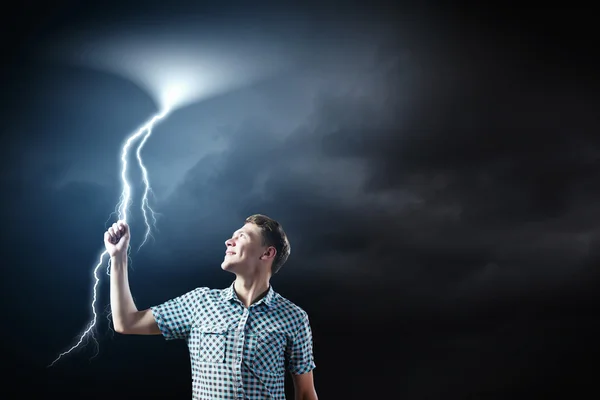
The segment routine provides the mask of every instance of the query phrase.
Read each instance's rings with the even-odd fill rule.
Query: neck
[[[245,277],[237,275],[234,284],[234,289],[238,297],[246,307],[250,307],[250,305],[261,299],[266,294],[269,287],[269,277]]]

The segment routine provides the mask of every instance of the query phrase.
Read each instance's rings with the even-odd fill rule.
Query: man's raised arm
[[[119,220],[110,227],[104,234],[104,241],[106,249],[111,259],[110,282],[110,300],[112,317],[115,331],[124,334],[153,335],[159,335],[161,332],[150,308],[139,312],[135,304],[131,293],[128,279],[127,254],[130,238],[130,229],[126,222]]]

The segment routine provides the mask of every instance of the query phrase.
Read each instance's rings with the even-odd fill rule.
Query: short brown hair
[[[272,274],[277,273],[287,260],[291,252],[291,248],[287,237],[281,225],[273,219],[261,214],[256,214],[246,218],[245,223],[251,223],[257,225],[261,230],[263,241],[263,245],[276,247],[276,254],[272,266]]]

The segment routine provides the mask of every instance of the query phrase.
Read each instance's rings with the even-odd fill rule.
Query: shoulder
[[[202,288],[198,288],[202,290],[203,295],[207,298],[219,299],[220,298],[225,297],[229,289],[227,288],[219,289],[221,288],[208,288],[204,287]]]
[[[198,287],[194,289],[189,291],[175,299],[176,301],[181,302],[194,302],[198,303],[211,302],[217,302],[230,296],[230,288],[221,289],[217,289],[206,287]]]
[[[197,303],[202,301],[206,296],[208,292],[209,294],[210,289],[205,287],[198,287],[187,292],[183,294],[178,297],[173,299],[175,301],[178,303]]]
[[[223,289],[204,287],[198,287],[190,292],[193,296],[198,298],[200,300],[217,300],[221,299],[227,295],[227,289]]]
[[[301,322],[308,320],[308,315],[306,311],[298,305],[276,292],[275,291],[273,299],[274,304],[274,308],[277,312],[285,314],[289,318],[296,321]]]
[[[187,295],[200,296],[205,296],[209,293],[210,293],[212,289],[205,287],[198,287],[185,294]]]

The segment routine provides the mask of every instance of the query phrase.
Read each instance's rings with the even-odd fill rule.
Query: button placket
[[[237,388],[240,392],[244,392],[242,386],[243,386],[241,373],[241,366],[243,350],[244,340],[244,333],[245,327],[249,314],[248,309],[244,308],[238,327],[235,333],[235,341],[234,346],[235,350],[235,354],[233,358],[233,366],[236,376],[235,381]]]

